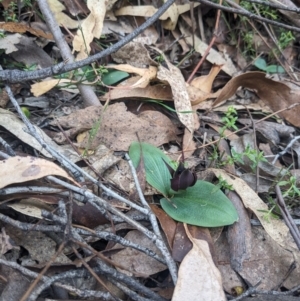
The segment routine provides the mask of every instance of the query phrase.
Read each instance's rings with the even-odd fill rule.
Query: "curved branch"
[[[139,27],[134,30],[134,31],[118,42],[110,47],[92,56],[80,61],[69,64],[63,65],[63,63],[39,70],[35,71],[4,70],[0,72],[0,81],[4,81],[6,83],[15,83],[30,80],[35,80],[45,78],[47,77],[64,73],[77,69],[90,64],[117,51],[119,49],[128,43],[136,37],[157,20],[176,0],[169,0],[162,5],[152,17],[151,17]]]

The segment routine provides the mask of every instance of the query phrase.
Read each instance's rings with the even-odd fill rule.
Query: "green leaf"
[[[269,66],[264,70],[268,73],[285,73],[285,71],[283,67],[276,65],[271,65]]]
[[[122,71],[109,69],[108,73],[103,74],[101,78],[103,83],[106,85],[110,86],[115,84],[124,79],[128,77],[130,75],[126,72],[124,72]]]
[[[238,220],[238,215],[236,210],[232,203],[218,187],[208,182],[198,180],[195,186],[189,188],[176,194],[168,200],[165,198],[161,199],[160,203],[165,212],[175,220],[193,225],[205,227],[215,227],[228,225],[232,224]]]
[[[129,155],[136,169],[139,163],[141,155],[141,147],[143,153],[144,163],[146,175],[146,180],[149,184],[155,188],[165,196],[168,196],[171,189],[170,184],[171,175],[163,160],[175,169],[176,169],[172,160],[156,147],[146,143],[133,142],[129,149]]]
[[[129,155],[135,167],[138,166],[141,156],[141,148],[143,156],[147,182],[163,194],[166,197],[161,199],[161,206],[169,216],[178,221],[185,222],[189,224],[207,227],[214,227],[228,225],[232,224],[239,219],[235,208],[231,202],[218,187],[208,182],[198,180],[194,186],[176,193],[171,189],[170,184],[171,175],[164,161],[169,164],[172,168],[176,169],[174,162],[159,149],[147,143],[143,143],[133,142],[129,149]]]
[[[21,107],[21,109],[26,117],[29,119],[31,114],[29,110],[27,110],[29,109],[25,107]]]
[[[267,63],[266,63],[265,59],[261,58],[259,58],[255,60],[254,65],[259,69],[263,71],[265,71],[267,67]]]

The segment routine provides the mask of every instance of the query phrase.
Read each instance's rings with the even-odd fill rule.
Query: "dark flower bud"
[[[171,182],[171,187],[174,191],[183,190],[187,189],[187,188],[195,185],[197,181],[197,174],[184,167],[183,163],[181,161],[179,164],[176,170],[176,171],[168,164],[164,161],[167,166],[170,173],[172,177]]]

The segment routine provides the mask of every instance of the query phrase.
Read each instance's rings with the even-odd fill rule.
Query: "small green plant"
[[[216,186],[220,188],[220,189],[232,191],[234,190],[233,185],[228,183],[225,179],[222,178],[222,176],[219,176],[218,179],[219,182],[218,183]]]
[[[26,65],[23,69],[25,71],[33,71],[37,69],[37,64],[33,64],[29,66]]]
[[[103,109],[102,113],[99,118],[93,125],[90,131],[89,132],[89,136],[88,140],[87,145],[82,155],[84,157],[86,157],[88,155],[88,151],[94,140],[96,136],[100,129],[103,118],[103,113],[106,111],[108,104],[106,104]]]
[[[268,210],[258,210],[259,212],[266,213],[263,216],[264,219],[268,222],[270,222],[272,218],[273,219],[279,219],[278,213],[276,212],[280,212],[278,205],[277,205],[272,197],[268,197],[268,201],[271,206],[272,207]]]
[[[266,60],[263,58],[260,57],[256,59],[254,63],[255,67],[270,74],[275,73],[285,73],[285,71],[282,66],[276,65],[267,65]]]
[[[231,157],[229,157],[226,163],[233,165],[233,164],[237,162],[241,164],[244,164],[244,162],[243,158],[244,154],[242,153],[237,153],[234,149],[233,147],[231,150]]]
[[[172,177],[167,165],[176,171],[178,166],[175,166],[174,162],[159,149],[147,143],[143,143],[133,142],[129,149],[129,155],[136,169],[143,155],[146,181],[160,192],[164,197],[160,201],[162,207],[167,214],[177,221],[185,222],[189,224],[207,227],[215,227],[233,224],[239,218],[235,208],[231,202],[218,187],[208,182],[197,180],[193,186],[176,191],[171,188],[171,181]]]
[[[278,183],[279,186],[289,186],[286,191],[283,192],[283,197],[294,198],[300,197],[300,191],[297,187],[297,180],[295,176],[291,176],[290,175],[289,180],[283,180]]]
[[[271,219],[279,219],[279,215],[278,217],[277,215],[273,213],[273,210],[277,207],[274,205],[268,210],[258,210],[258,211],[266,214],[263,215],[263,219],[264,219],[268,222],[270,223]]]
[[[100,129],[102,120],[102,116],[100,116],[98,120],[94,123],[92,128],[89,132],[89,136],[86,148],[84,150],[82,157],[87,157],[89,149],[93,142],[97,134]]]
[[[26,117],[29,119],[31,114],[29,110],[27,110],[29,109],[25,107],[21,107],[21,109]]]
[[[245,157],[248,158],[251,163],[250,166],[252,170],[253,171],[254,171],[260,162],[267,162],[267,160],[264,156],[263,152],[260,152],[255,149],[251,148],[248,144],[242,153],[237,153],[233,147],[231,151],[232,155],[232,158],[228,159],[231,161],[225,163],[239,162],[239,163],[244,165],[245,164],[244,159]]]
[[[233,106],[229,106],[226,112],[225,111],[225,116],[221,119],[224,124],[220,131],[220,135],[223,139],[224,135],[224,133],[227,129],[231,129],[237,130],[236,122],[238,118],[237,116],[237,112]],[[216,162],[220,159],[219,157],[218,150],[217,146],[213,145],[213,150],[209,158],[211,160]],[[224,165],[228,163],[229,162],[222,162],[219,164]]]
[[[245,156],[251,161],[251,165],[250,166],[253,171],[254,171],[256,167],[257,167],[260,162],[267,162],[267,160],[264,156],[264,155],[262,151],[260,152],[255,149],[252,148],[248,145],[247,145],[243,154]]]
[[[225,116],[221,119],[224,124],[220,131],[220,135],[223,139],[224,135],[224,134],[227,129],[232,129],[237,130],[236,122],[238,118],[237,116],[237,112],[233,106],[229,106],[226,112],[225,111]],[[217,146],[213,145],[213,150],[209,158],[212,161],[217,162],[217,164],[223,166],[227,164],[234,164],[235,161],[231,158],[228,158],[227,162],[226,160],[221,162],[220,157],[218,153],[218,149]]]
[[[261,16],[275,21],[276,20],[279,18],[279,15],[277,10],[267,5],[257,4],[255,5],[258,11]],[[256,14],[257,14],[257,12],[252,3],[247,1],[241,1],[240,3],[241,7],[245,8],[246,9],[250,12]]]
[[[278,47],[281,49],[285,49],[291,42],[295,40],[295,37],[291,31],[286,31],[282,30],[280,34],[280,36],[278,40]]]
[[[17,10],[17,2],[13,1],[11,1],[6,10],[3,10],[2,14],[4,18],[5,22],[17,22],[18,20],[16,12]]]
[[[159,55],[154,58],[154,59],[158,64],[162,64],[165,60],[164,55],[162,54]]]
[[[219,157],[218,149],[216,145],[212,145],[212,150],[213,148],[211,155],[209,156],[209,160],[213,161],[214,162],[218,162],[220,158]],[[222,164],[222,163],[223,162],[219,163]]]
[[[30,0],[23,0],[22,2],[23,6],[28,7],[32,7],[33,3],[34,2],[36,1]]]
[[[254,36],[253,33],[250,31],[246,32],[243,32],[241,33],[242,39],[244,43],[244,49],[243,53],[245,56],[247,55],[251,56],[256,55],[256,48],[255,50],[253,40]]]
[[[256,150],[247,145],[245,149],[242,153],[238,153],[233,147],[231,153],[231,158],[230,156],[225,160],[221,161],[220,155],[219,155],[217,146],[213,146],[213,150],[209,159],[217,163],[218,166],[223,166],[228,164],[232,165],[238,162],[239,163],[244,165],[245,163],[244,161],[245,157],[248,158],[251,163],[250,166],[253,172],[260,162],[267,162],[266,158],[265,158],[263,153]],[[224,124],[220,131],[220,136],[224,138],[224,132],[228,129],[232,129],[237,130],[236,122],[238,118],[236,110],[231,106],[227,109],[224,117],[221,119]]]
[[[237,130],[236,122],[238,118],[237,116],[237,112],[233,106],[229,106],[226,112],[224,117],[222,119],[222,123],[223,121],[224,125],[221,130],[221,136],[223,136],[225,130],[228,129],[232,129]]]
[[[258,42],[255,43],[256,35],[258,39],[258,34],[252,30],[249,26],[249,17],[240,16],[241,23],[241,27],[240,34],[243,48],[242,53],[253,58],[258,56],[256,45],[258,46]],[[248,11],[252,14],[258,15],[265,18],[275,21],[279,21],[283,22],[282,16],[277,9],[273,8],[268,5],[268,1],[265,1],[264,4],[255,4],[245,0],[240,1],[240,6]],[[278,41],[276,47],[269,53],[269,57],[271,60],[275,53],[279,54],[281,52],[278,50],[284,50],[295,38],[292,32],[285,29],[280,28],[280,29],[277,28],[272,31],[274,38]],[[265,62],[264,66],[262,62],[259,62],[257,68],[266,72],[270,73],[281,72],[275,70],[283,68],[275,65],[268,66]],[[267,68],[269,70],[264,70]]]

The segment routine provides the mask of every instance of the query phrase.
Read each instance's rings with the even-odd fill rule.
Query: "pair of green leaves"
[[[276,65],[267,65],[266,60],[260,57],[261,58],[256,59],[254,63],[254,64],[257,68],[270,74],[275,73],[285,73],[285,71],[282,66]]]
[[[129,155],[135,167],[137,167],[141,159],[141,154],[143,157],[146,176],[146,181],[152,186],[162,193],[164,197],[160,201],[161,205],[165,212],[175,220],[193,225],[205,227],[214,227],[228,225],[232,224],[239,219],[235,208],[231,202],[218,187],[208,182],[198,180],[195,185],[184,190],[173,191],[171,187],[171,175],[166,163],[176,171],[177,167],[175,163],[159,149],[147,143],[143,143],[133,142],[130,147],[129,151]]]

